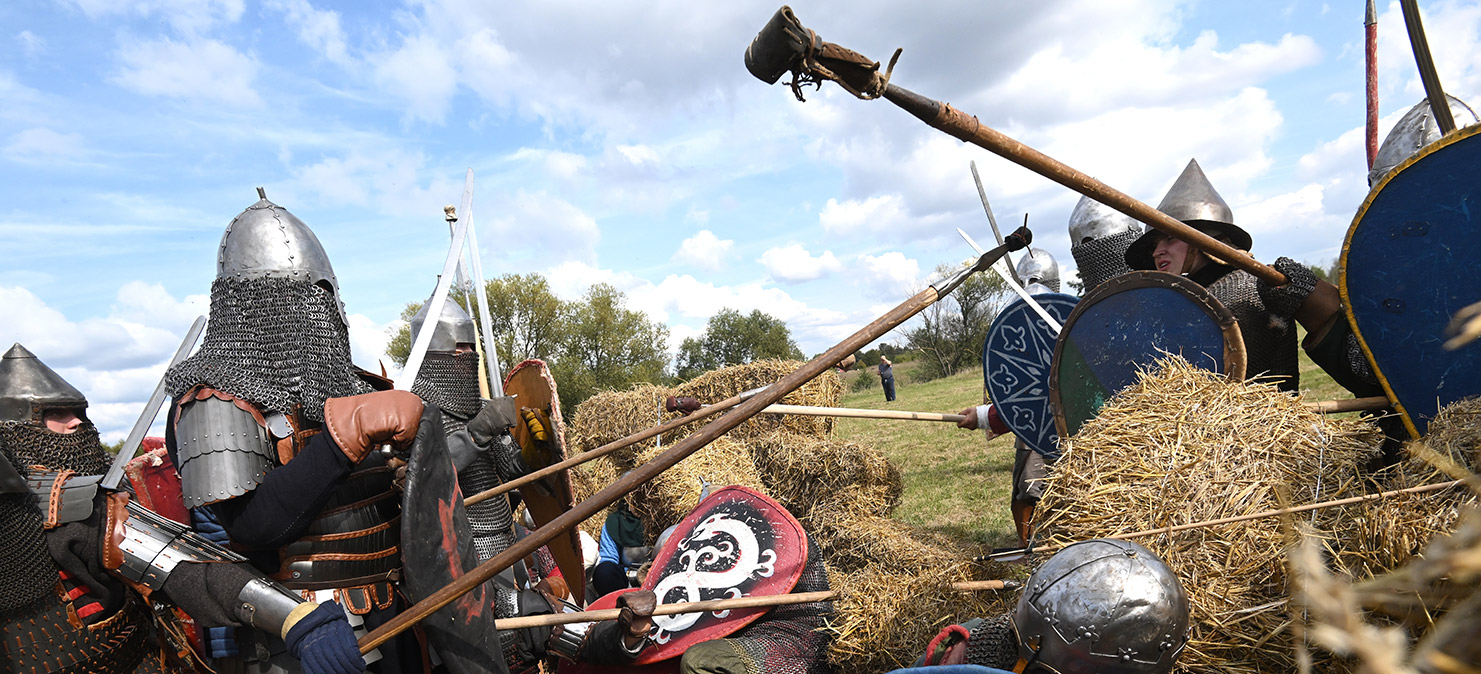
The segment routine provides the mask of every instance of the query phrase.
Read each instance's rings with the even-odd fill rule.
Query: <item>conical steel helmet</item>
[[[1212,237],[1226,239],[1233,248],[1249,251],[1252,246],[1252,238],[1246,231],[1234,224],[1232,211],[1220,194],[1214,188],[1195,159],[1191,160],[1158,205],[1158,210]],[[1159,230],[1148,225],[1141,236],[1126,251],[1126,262],[1131,268],[1137,270],[1155,269],[1152,254],[1159,236]]]
[[[1096,539],[1072,544],[1051,557],[1028,579],[1011,619],[1022,659],[1034,666],[1062,674],[1167,674],[1189,639],[1190,600],[1175,573],[1151,551],[1133,542],[1109,539]]]
[[[1060,271],[1056,260],[1051,254],[1041,248],[1029,248],[1026,255],[1021,258],[1016,266],[1016,272],[1019,279],[1026,285],[1037,283],[1045,286],[1054,292],[1058,292],[1060,287]]]
[[[434,326],[433,333],[428,351],[454,353],[458,343],[476,344],[476,332],[474,322],[455,300],[448,296],[443,303],[440,315]],[[425,324],[431,301],[430,297],[410,321],[411,342],[414,344]]]
[[[1072,246],[1083,244],[1089,240],[1096,240],[1125,232],[1140,232],[1142,226],[1136,220],[1096,200],[1082,196],[1073,210],[1068,225],[1069,234]]]
[[[1421,101],[1404,114],[1385,138],[1376,155],[1368,174],[1368,183],[1371,188],[1402,162],[1442,137],[1438,124],[1435,120],[1427,99]],[[1463,101],[1447,94],[1450,109],[1458,127],[1462,127],[1477,123],[1478,118],[1475,112]]]
[[[217,278],[255,279],[274,278],[298,280],[321,286],[332,293],[339,305],[341,318],[345,319],[343,303],[336,277],[324,248],[312,230],[286,209],[268,200],[262,188],[258,188],[259,200],[233,219],[224,233],[218,251]]]
[[[40,423],[43,412],[50,409],[72,409],[83,410],[89,405],[84,395],[19,343],[15,343],[0,359],[0,422],[9,421]]]

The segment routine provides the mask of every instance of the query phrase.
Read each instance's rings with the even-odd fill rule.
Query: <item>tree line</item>
[[[746,314],[725,308],[710,319],[703,334],[682,340],[675,363],[670,368],[668,328],[640,311],[628,308],[626,295],[607,283],[592,284],[580,299],[569,302],[556,296],[543,274],[511,274],[486,281],[485,286],[500,371],[505,374],[513,365],[528,359],[545,360],[559,386],[564,412],[571,413],[576,405],[601,391],[626,389],[637,383],[673,384],[713,369],[769,358],[803,358],[785,322],[757,310]],[[401,326],[391,337],[386,354],[403,367],[411,351],[410,326]],[[474,294],[471,286],[454,287],[448,295],[473,316]],[[422,308],[422,301],[406,304],[400,315],[407,322]]]

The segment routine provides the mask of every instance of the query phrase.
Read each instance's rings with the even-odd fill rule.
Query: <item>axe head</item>
[[[794,69],[810,47],[816,48],[821,46],[821,39],[813,32],[804,28],[788,6],[782,6],[753,40],[745,51],[745,64],[749,72],[767,84],[775,84],[783,74]]]

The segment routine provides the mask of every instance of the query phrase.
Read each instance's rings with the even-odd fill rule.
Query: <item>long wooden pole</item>
[[[842,595],[837,591],[820,591],[816,592],[775,595],[765,595],[682,603],[664,604],[657,606],[652,615],[657,616],[763,607],[772,607],[835,600]],[[502,630],[542,627],[581,622],[592,622],[618,619],[622,609],[603,609],[567,613],[535,615],[496,620],[495,629]],[[987,580],[952,583],[952,589],[959,592],[967,592],[1017,589],[1021,584],[1016,581]]]
[[[1415,494],[1441,490],[1462,485],[1466,480],[1454,480],[1446,482],[1431,484],[1335,500],[1290,507],[1178,525],[1174,525],[1106,536],[1115,539],[1130,539],[1162,534],[1169,534],[1183,531],[1239,522],[1366,502],[1404,494]],[[1053,552],[1068,547],[1069,543],[1032,548],[1033,552]],[[1023,553],[1028,550],[1016,550],[1002,553],[1002,555]],[[988,555],[992,558],[999,555]]]
[[[978,120],[942,102],[930,99],[893,84],[888,84],[884,91],[884,97],[931,126],[963,141],[977,145],[1056,182],[1199,248],[1274,285],[1285,285],[1288,281],[1282,273],[1254,259],[1249,252],[1236,249],[1096,179],[998,131],[982,124]]]
[[[1306,407],[1316,412],[1324,414],[1357,411],[1373,411],[1388,408],[1391,404],[1387,398],[1382,396],[1369,397],[1303,403]]]
[[[937,284],[923,290],[863,328],[648,462],[632,470],[615,482],[528,535],[511,546],[369,633],[358,642],[361,652],[366,653],[440,609],[558,536],[594,515],[714,440],[881,336],[894,329],[955,289],[972,274],[986,269],[1009,250],[1025,248],[1032,240],[1027,228],[1020,228],[1007,243],[981,256],[974,265]]]
[[[762,414],[787,414],[810,416],[926,421],[939,422],[957,422],[963,419],[964,415],[924,412],[845,408],[776,404],[762,410]]]

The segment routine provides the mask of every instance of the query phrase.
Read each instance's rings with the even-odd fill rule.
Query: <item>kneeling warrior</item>
[[[346,319],[335,276],[320,241],[300,219],[266,199],[259,188],[260,199],[230,222],[219,246],[208,328],[199,352],[170,370],[166,383],[174,399],[167,426],[167,447],[180,472],[182,494],[199,528],[215,530],[261,570],[303,596],[342,604],[352,627],[370,630],[392,618],[403,604],[395,582],[400,576],[400,497],[393,487],[393,469],[383,453],[370,451],[388,442],[402,448],[414,441],[424,403],[410,392],[381,390],[389,384],[351,365]],[[374,671],[420,671],[425,668],[422,650],[409,630],[366,656]],[[278,639],[259,640],[240,649],[255,672],[296,666],[281,657],[285,645]]]
[[[932,642],[928,652],[915,665],[971,664],[1015,672],[1130,674],[1168,674],[1188,641],[1190,613],[1187,595],[1173,571],[1144,546],[1114,539],[1096,539],[1072,544],[1049,558],[1027,581],[1014,611],[1008,615],[975,620],[946,628]]]
[[[308,671],[343,674],[361,671],[358,650],[342,611],[333,604],[318,606],[258,574],[243,558],[138,505],[127,493],[102,490],[98,485],[111,462],[87,416],[84,396],[18,343],[0,359],[0,523],[7,530],[0,563],[8,572],[0,587],[0,649],[9,672],[128,672],[202,668],[169,603],[187,611],[198,625],[208,627],[252,626],[284,641],[292,655],[317,665]]]

